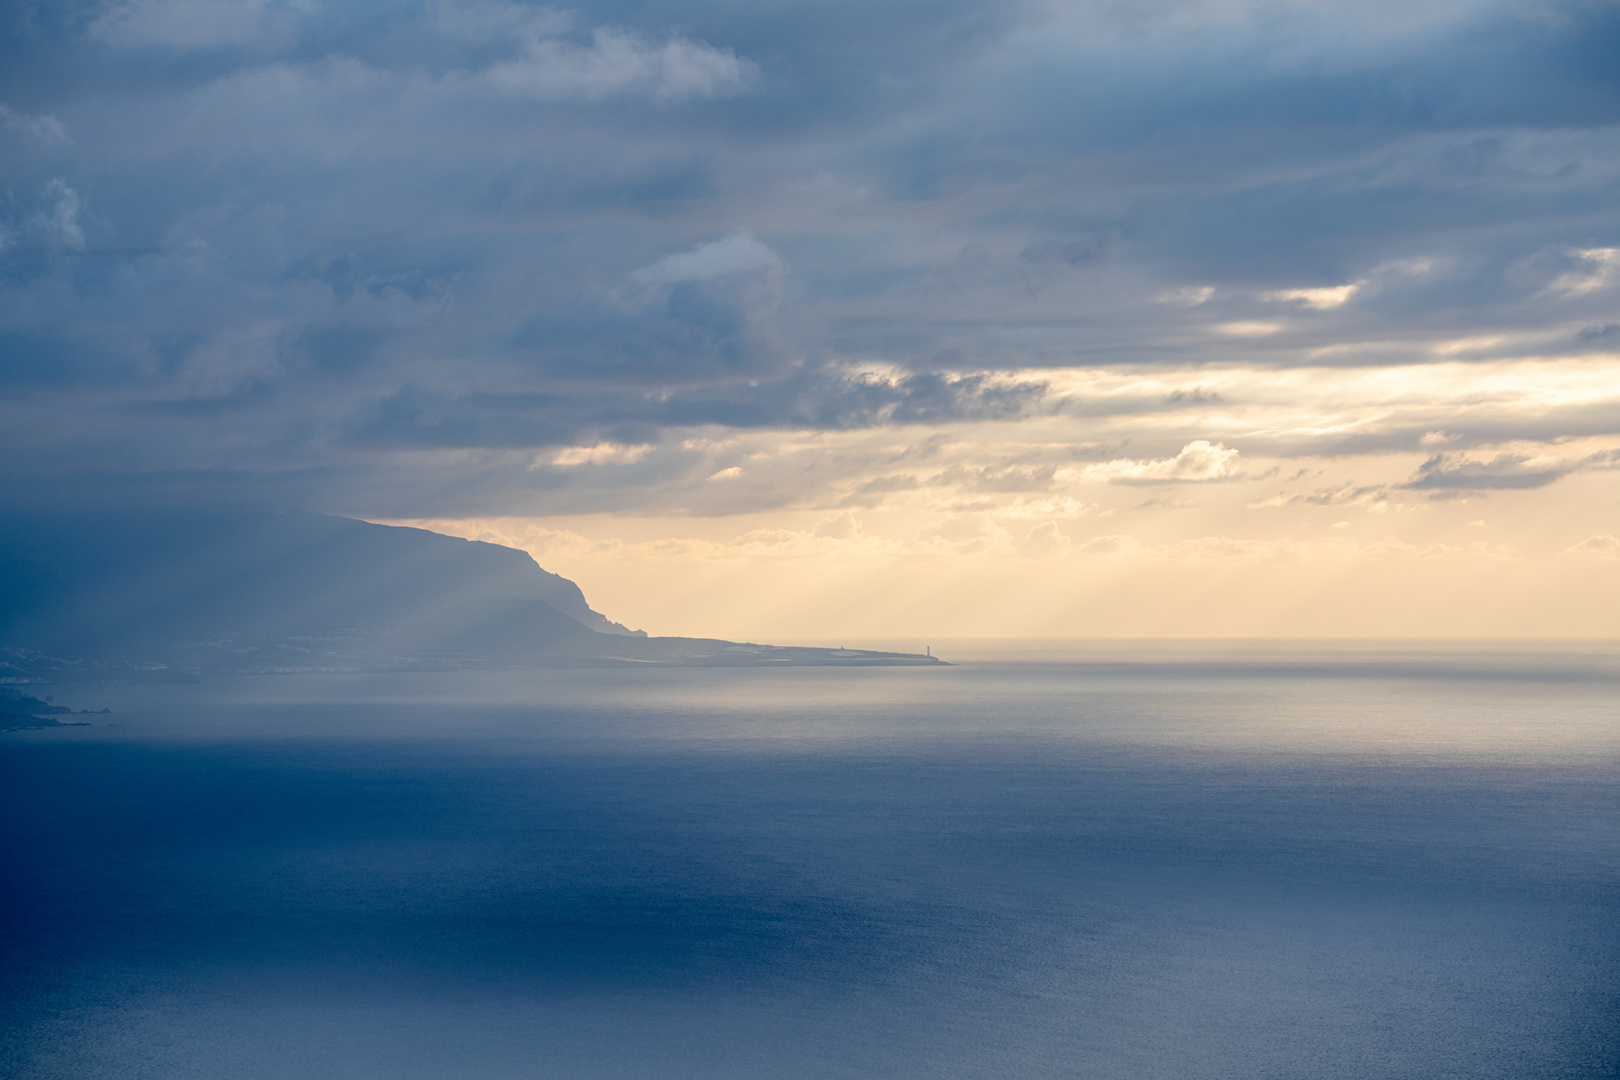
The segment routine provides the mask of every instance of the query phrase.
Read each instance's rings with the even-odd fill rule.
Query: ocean
[[[75,708],[114,709],[83,727],[0,734],[4,911],[0,923],[0,1073],[14,1080],[54,1078],[478,1078],[1356,1078],[1620,1078],[1620,651],[1611,645],[937,643],[950,668],[620,669],[262,676],[186,684],[31,687]]]

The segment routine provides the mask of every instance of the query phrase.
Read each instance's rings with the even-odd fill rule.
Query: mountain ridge
[[[225,673],[602,664],[935,663],[910,654],[768,646],[700,638],[650,638],[592,610],[576,583],[543,568],[525,551],[423,530],[319,514],[210,511],[149,511],[123,514],[8,515],[0,523],[0,679],[11,681],[75,678],[167,679]]]

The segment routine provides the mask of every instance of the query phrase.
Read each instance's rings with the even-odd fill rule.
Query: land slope
[[[14,679],[117,678],[163,680],[219,673],[599,664],[934,664],[932,658],[905,654],[767,646],[710,639],[650,638],[593,610],[576,584],[541,568],[527,553],[498,545],[326,515],[210,512],[151,512],[142,514],[7,516],[0,523],[0,675]]]
[[[0,731],[35,730],[54,727],[77,726],[90,726],[89,722],[57,719],[58,717],[73,714],[73,710],[67,707],[52,704],[49,699],[43,701],[7,686],[0,686]],[[100,714],[110,713],[105,708]]]

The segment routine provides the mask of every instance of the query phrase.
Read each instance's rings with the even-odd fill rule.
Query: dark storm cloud
[[[0,375],[4,481],[15,494],[179,490],[341,507],[355,489],[411,491],[412,453],[524,451],[601,439],[655,443],[668,428],[833,429],[1022,417],[1045,409],[1040,384],[997,381],[993,371],[1091,364],[1298,363],[1324,346],[1399,341],[1405,352],[1340,352],[1314,363],[1409,362],[1431,343],[1466,334],[1545,330],[1572,352],[1612,349],[1609,251],[1620,244],[1620,9],[1611,4],[1135,5],[598,3],[565,10],[499,2],[294,4],[268,0],[117,0],[9,8],[0,40]],[[472,464],[456,501],[502,507],[506,472]],[[1288,327],[1260,339],[1216,332],[1279,317]],[[1285,297],[1350,284],[1357,288],[1336,306]],[[440,486],[421,482],[415,514],[444,510]]]

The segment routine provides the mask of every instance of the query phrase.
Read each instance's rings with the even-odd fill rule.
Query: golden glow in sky
[[[23,4],[0,94],[0,496],[18,507],[212,507],[321,512],[513,542],[580,584],[600,611],[650,631],[768,639],[1014,635],[1620,635],[1620,201],[1619,22],[1612,2],[1157,0],[1153,3],[727,4],[541,6],[497,0],[352,4],[106,0],[91,14]]]
[[[1599,636],[1620,635],[1620,439],[1582,431],[1620,411],[1620,359],[1613,355],[1490,359],[1495,341],[1441,341],[1424,364],[1346,367],[1022,371],[996,378],[1043,386],[1040,413],[1015,421],[806,433],[687,432],[663,446],[596,444],[547,453],[533,467],[602,477],[670,458],[682,463],[661,485],[673,511],[395,521],[528,549],[544,567],[577,580],[598,610],[654,633],[762,638],[1044,636]]]

